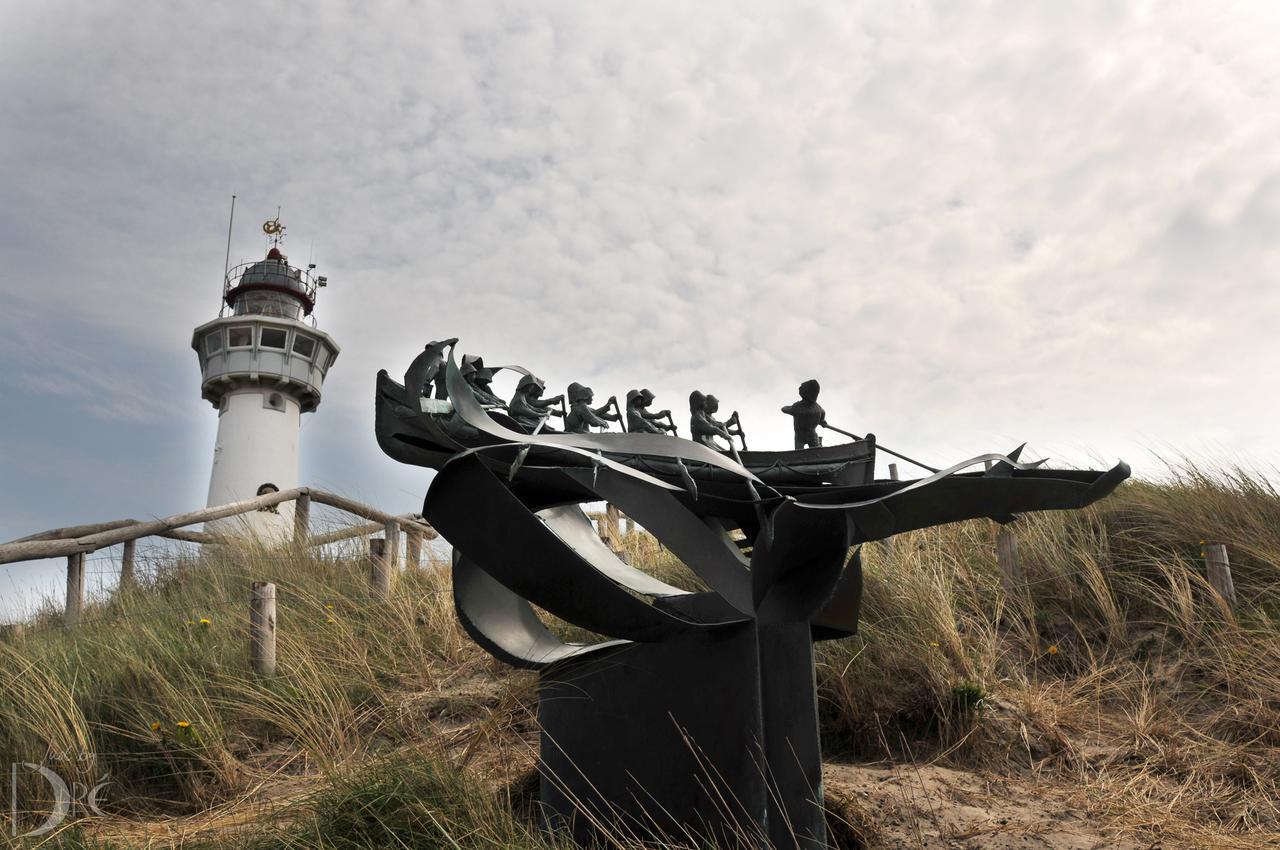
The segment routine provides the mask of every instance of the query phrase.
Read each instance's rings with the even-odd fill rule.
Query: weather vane
[[[280,208],[278,207],[276,217],[263,223],[262,227],[263,233],[273,238],[273,244],[278,245],[282,239],[286,228],[280,221]]]

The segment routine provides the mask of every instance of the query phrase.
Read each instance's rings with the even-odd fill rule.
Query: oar
[[[669,423],[672,427],[672,431],[671,432],[673,436],[678,436],[678,430],[673,418],[670,412],[668,410],[667,416]]]
[[[742,466],[742,462],[738,450],[734,444],[731,437],[729,440],[729,448],[731,455],[736,463]],[[759,498],[754,496],[754,486],[753,488],[749,479],[747,483],[753,492],[753,498]]]
[[[889,449],[878,442],[876,445],[878,449],[934,473],[939,472],[940,470]],[[842,429],[823,422],[822,427],[829,429],[858,441],[864,440],[864,438]]]
[[[530,452],[531,445],[525,444],[518,452],[510,468],[508,478],[509,482],[513,481],[515,476]],[[541,416],[537,425],[530,435],[537,435],[550,416],[550,411]]]
[[[749,478],[744,479],[759,523],[765,534],[766,545],[771,545],[773,536],[772,522],[770,516],[765,510],[758,492]],[[743,467],[740,455],[731,437],[729,443],[731,453],[736,463]]]
[[[610,401],[614,409],[618,416],[618,420],[620,428],[623,433],[627,433],[628,431],[625,418],[615,395],[611,397]]]
[[[686,488],[695,502],[698,498],[698,492],[696,484],[682,459],[676,457],[679,472]]]
[[[742,448],[744,451],[748,450],[745,434],[740,419],[739,412],[735,410],[726,424],[726,427],[730,425],[736,425],[738,430],[738,435],[742,442]],[[730,436],[730,442],[732,445],[732,436]]]

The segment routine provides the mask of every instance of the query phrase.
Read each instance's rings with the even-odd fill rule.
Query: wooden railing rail
[[[78,537],[94,534],[138,523],[137,519],[122,519],[108,522],[52,529],[13,540],[0,545],[37,541],[55,540]]]
[[[357,525],[310,537],[305,543],[309,547],[324,545],[357,537],[367,537],[383,531],[386,523],[380,522],[371,522],[366,524]],[[423,528],[421,515],[416,513],[397,515],[394,519],[403,526],[410,526],[409,532],[410,536],[415,533],[427,539],[433,539],[437,536],[433,530],[429,535]]]
[[[0,564],[89,553],[96,550],[150,536],[158,536],[205,544],[226,543],[229,539],[213,533],[181,530],[186,526],[243,514],[295,500],[305,501],[307,507],[301,519],[306,520],[295,527],[295,540],[306,545],[319,545],[330,541],[325,534],[313,539],[309,535],[309,503],[313,501],[333,507],[374,522],[385,528],[389,523],[420,533],[424,539],[433,539],[438,535],[416,515],[394,515],[323,490],[301,487],[149,521],[121,520],[49,530],[0,545]],[[348,529],[333,541],[366,534],[363,524],[358,530]]]
[[[20,561],[87,553],[133,539],[165,533],[192,524],[211,521],[279,504],[296,498],[306,488],[294,488],[289,490],[269,494],[242,501],[149,521],[140,522],[92,534],[55,540],[20,542],[0,545],[0,564]]]

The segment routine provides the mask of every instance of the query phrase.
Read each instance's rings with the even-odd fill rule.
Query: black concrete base
[[[661,643],[626,645],[555,665],[541,674],[539,709],[541,727],[541,800],[550,825],[570,828],[578,844],[590,844],[603,833],[640,838],[662,835],[684,843],[810,849],[826,847],[811,635],[808,623],[767,626],[749,623],[714,630],[693,632]]]

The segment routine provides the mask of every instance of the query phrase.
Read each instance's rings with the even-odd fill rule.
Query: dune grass
[[[863,547],[866,587],[860,635],[819,645],[817,671],[825,749],[829,759],[936,762],[967,769],[1069,784],[1075,806],[1113,834],[1182,847],[1259,847],[1280,844],[1280,496],[1265,477],[1242,469],[1213,472],[1185,464],[1170,468],[1160,483],[1128,482],[1112,498],[1081,512],[1028,515],[1014,524],[1026,583],[1007,587],[995,562],[995,524],[977,521],[919,532]],[[249,549],[166,564],[139,586],[88,607],[82,626],[69,631],[42,617],[20,641],[0,642],[0,759],[48,764],[67,779],[91,786],[108,775],[103,807],[120,823],[269,804],[250,832],[264,847],[530,847],[548,844],[506,791],[530,763],[532,677],[497,666],[457,627],[443,564],[399,576],[391,602],[372,600],[358,556]],[[246,655],[249,582],[263,578],[278,584],[279,674],[270,680],[251,676]],[[1205,582],[1200,545],[1208,539],[1228,543],[1240,605],[1231,611]],[[623,541],[634,562],[679,585],[692,579],[653,539],[637,532]],[[87,820],[51,839],[63,846],[133,846]],[[21,774],[19,796],[39,809],[44,788],[38,777]],[[245,833],[213,829],[206,846],[244,846]]]
[[[1185,464],[1160,484],[1133,481],[1105,502],[1080,512],[1028,515],[1015,524],[1025,581],[1021,588],[1004,587],[995,559],[995,526],[977,522],[924,531],[867,547],[864,617],[860,636],[820,647],[819,675],[828,751],[864,758],[934,758],[957,766],[1063,775],[1078,783],[1080,807],[1124,833],[1162,837],[1173,846],[1272,846],[1280,841],[1280,597],[1280,497],[1264,478],[1239,469],[1214,474]],[[1228,542],[1240,605],[1232,612],[1206,582],[1201,546],[1208,539]]]
[[[50,617],[30,630],[21,642],[0,645],[0,750],[8,760],[47,763],[68,781],[87,782],[109,773],[115,804],[133,810],[191,810],[227,800],[249,780],[246,759],[285,741],[310,767],[336,768],[378,746],[415,739],[415,731],[399,711],[405,695],[433,689],[439,676],[485,661],[455,625],[445,569],[427,569],[402,575],[390,603],[372,599],[360,558],[244,548],[165,567],[138,587],[114,593],[105,604],[88,606],[81,626],[66,630]],[[265,680],[249,673],[247,650],[249,586],[255,578],[277,583],[279,676]],[[25,792],[37,793],[44,782],[33,775]]]

